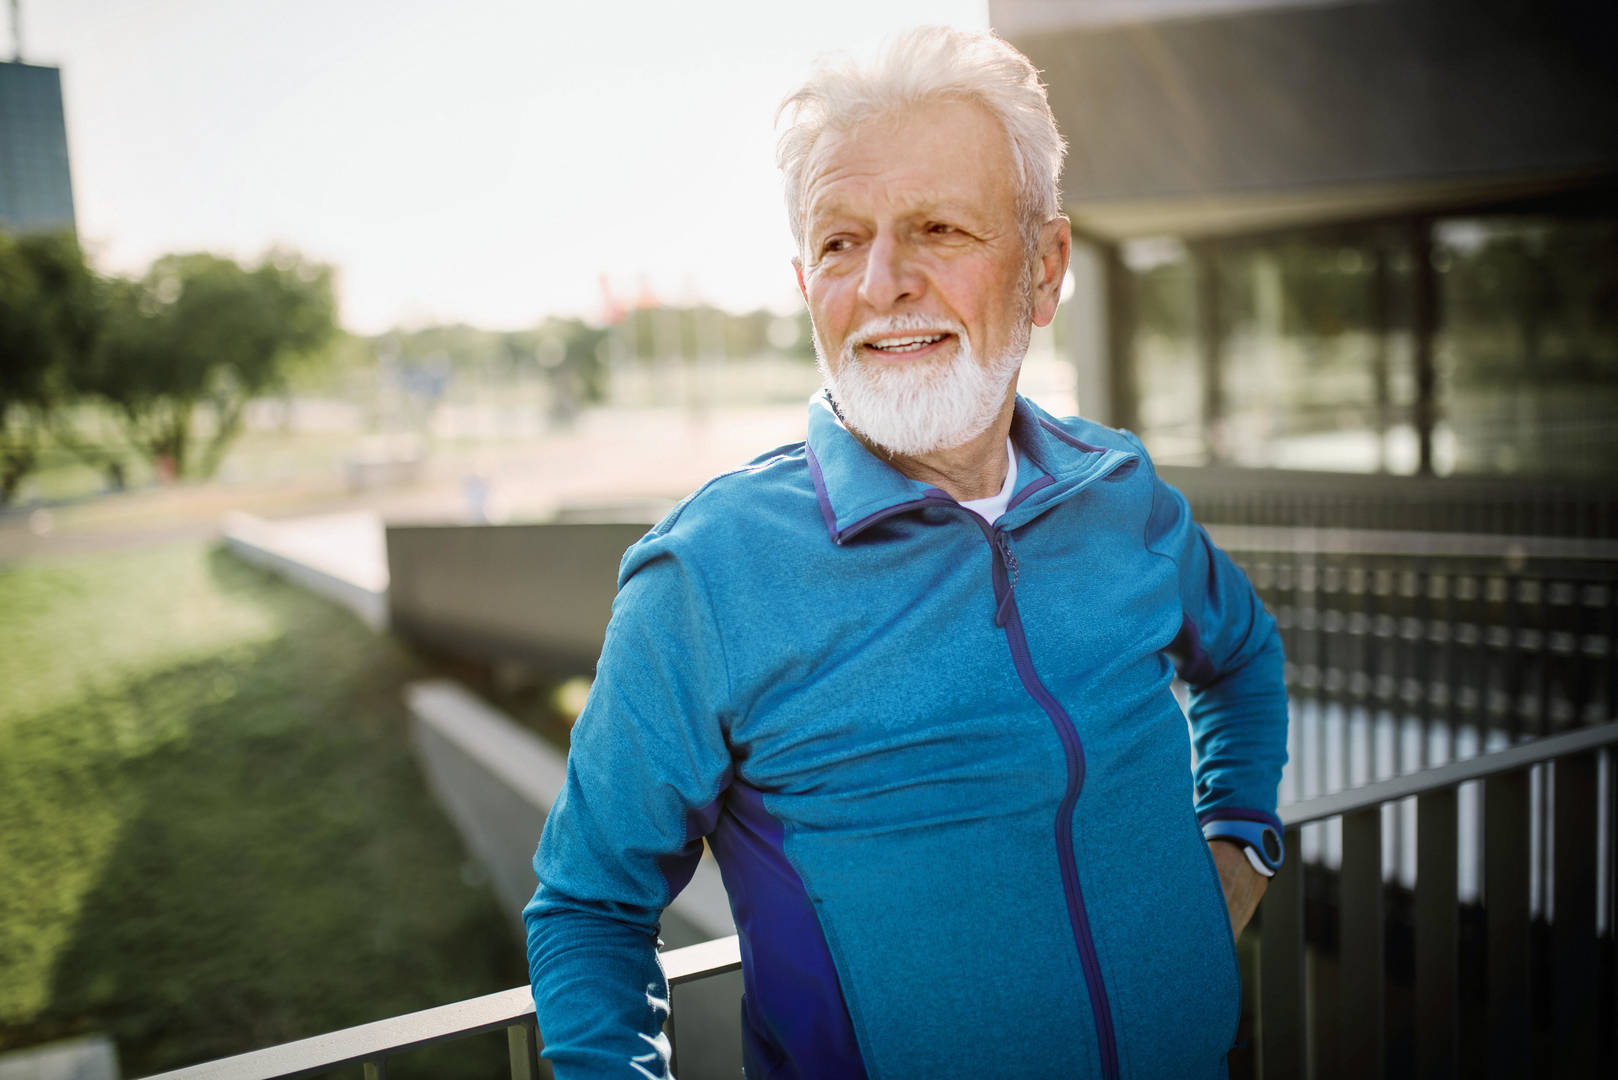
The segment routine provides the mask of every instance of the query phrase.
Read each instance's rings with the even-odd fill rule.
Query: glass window
[[[1435,230],[1434,264],[1439,276],[1440,331],[1434,354],[1440,419],[1434,446],[1448,449],[1455,471],[1470,473],[1611,473],[1618,464],[1618,260],[1618,218],[1521,216],[1445,220]]]
[[[1195,279],[1187,250],[1177,239],[1166,238],[1130,242],[1124,246],[1123,257],[1133,276],[1135,323],[1133,346],[1134,374],[1140,432],[1155,460],[1173,464],[1203,464],[1206,460],[1202,415],[1202,382],[1196,335]]]
[[[1368,228],[1347,233],[1294,237],[1225,245],[1218,259],[1223,334],[1221,439],[1226,459],[1241,465],[1362,472],[1414,472],[1417,466],[1416,435],[1412,424],[1414,389],[1408,307],[1410,261],[1402,237],[1393,231]]]

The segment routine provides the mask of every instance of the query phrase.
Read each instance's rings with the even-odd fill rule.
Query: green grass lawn
[[[125,1076],[136,1076],[521,984],[525,974],[511,914],[499,910],[426,790],[409,748],[401,685],[426,673],[418,661],[344,612],[198,543],[0,568],[0,1050],[96,1029],[116,1039]],[[394,1062],[390,1075],[453,1077],[503,1075],[504,1039],[486,1036]]]

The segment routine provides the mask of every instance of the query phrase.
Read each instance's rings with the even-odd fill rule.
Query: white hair
[[[1025,56],[992,32],[975,32],[940,26],[925,26],[905,32],[873,63],[866,66],[846,57],[821,59],[807,83],[784,99],[776,115],[790,117],[778,140],[776,158],[783,175],[789,224],[801,252],[804,242],[806,165],[817,141],[827,130],[845,130],[928,101],[972,101],[990,111],[1007,135],[1016,169],[1017,217],[1026,249],[1035,249],[1040,228],[1060,212],[1059,182],[1065,149],[1036,68]]]

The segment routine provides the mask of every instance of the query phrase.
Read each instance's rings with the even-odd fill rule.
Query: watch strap
[[[1230,818],[1205,821],[1202,827],[1205,840],[1221,839],[1241,845],[1253,869],[1267,877],[1272,876],[1284,864],[1285,850],[1280,830],[1270,823],[1245,819]]]

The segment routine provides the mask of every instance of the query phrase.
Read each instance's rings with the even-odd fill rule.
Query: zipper
[[[1055,840],[1070,924],[1092,1006],[1103,1076],[1113,1080],[1120,1075],[1115,1031],[1108,999],[1082,893],[1073,846],[1072,820],[1085,775],[1085,758],[1075,722],[1044,685],[1034,668],[1015,599],[1015,586],[1021,569],[1006,529],[991,525],[939,489],[931,489],[921,498],[886,507],[833,534],[835,543],[842,544],[875,523],[926,506],[950,506],[960,510],[980,527],[994,554],[991,573],[995,602],[994,624],[1005,632],[1015,668],[1025,690],[1044,709],[1062,744],[1068,772],[1067,786],[1057,814]],[[1053,482],[1049,477],[1023,491],[1008,505],[1008,509]]]
[[[1020,571],[1020,567],[1010,543],[1009,535],[1005,531],[995,528],[992,541],[1001,558],[999,564],[1006,579],[1002,595],[997,599],[995,622],[996,627],[1004,628],[1014,609],[1014,591]],[[997,593],[1002,591],[997,587]]]
[[[1006,632],[1015,668],[1025,690],[1042,707],[1055,728],[1067,759],[1068,783],[1056,817],[1056,848],[1070,921],[1093,1010],[1103,1075],[1114,1079],[1119,1073],[1116,1039],[1108,999],[1082,893],[1073,846],[1072,819],[1085,776],[1085,758],[1075,723],[1037,676],[1015,601],[1015,588],[1020,568],[1007,531],[972,514],[998,557],[993,562],[992,576],[996,600],[995,624]]]

